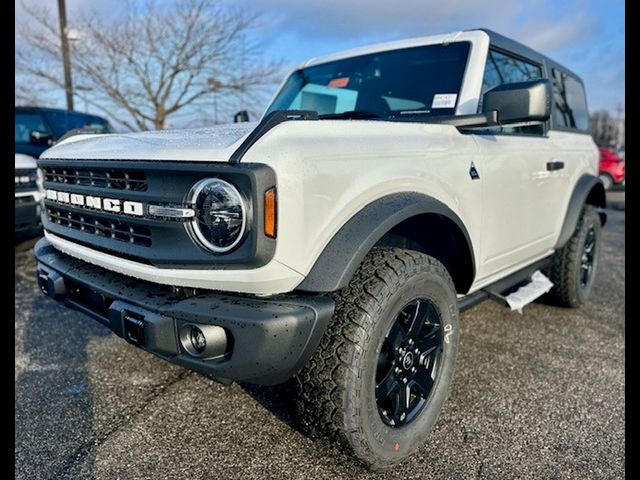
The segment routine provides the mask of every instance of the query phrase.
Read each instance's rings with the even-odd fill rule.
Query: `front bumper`
[[[56,300],[97,320],[131,343],[164,359],[222,381],[236,380],[267,385],[280,383],[291,377],[305,364],[319,343],[333,314],[334,302],[328,297],[316,295],[281,295],[265,298],[224,294],[209,291],[187,295],[167,286],[150,283],[109,271],[59,252],[45,239],[41,239],[34,247],[37,264],[38,283],[42,291]],[[213,325],[224,328],[227,335],[229,348],[224,357],[205,360],[189,354],[180,338],[180,333],[186,325]],[[140,331],[133,337],[128,333],[132,316]]]
[[[34,229],[40,227],[40,203],[34,195],[16,195],[15,200],[14,227],[16,232],[21,232]]]

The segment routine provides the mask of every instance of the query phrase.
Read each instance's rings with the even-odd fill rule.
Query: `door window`
[[[511,83],[522,82],[542,78],[542,70],[541,66],[533,64],[506,54],[490,49],[486,63],[478,111],[481,111],[482,103],[482,96],[488,91],[497,86],[507,83]],[[518,127],[503,127],[500,129],[492,129],[492,131],[498,130],[503,133],[518,133],[542,135],[544,133],[543,124],[537,125]]]

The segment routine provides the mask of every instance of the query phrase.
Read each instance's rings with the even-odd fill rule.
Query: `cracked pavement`
[[[226,387],[160,360],[126,343],[89,318],[61,307],[37,291],[31,240],[15,245],[15,307],[15,463],[17,479],[165,479],[341,478],[378,479],[522,478],[603,479],[624,477],[625,447],[624,432],[625,240],[624,192],[612,192],[599,271],[592,300],[580,310],[568,310],[537,303],[525,307],[522,316],[488,301],[462,315],[460,352],[453,389],[429,442],[413,457],[388,473],[366,472],[335,447],[307,437],[299,431],[290,397],[284,388],[262,388],[236,384]]]

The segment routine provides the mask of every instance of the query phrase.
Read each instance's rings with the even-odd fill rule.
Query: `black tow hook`
[[[144,325],[144,321],[129,314],[123,315],[125,339],[131,343],[138,346],[144,346],[145,342]]]

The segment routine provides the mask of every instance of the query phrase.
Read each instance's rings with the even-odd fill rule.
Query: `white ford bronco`
[[[430,433],[450,389],[459,339],[458,313],[487,298],[503,302],[539,271],[554,283],[548,297],[563,306],[578,307],[590,296],[598,262],[606,196],[598,175],[598,151],[587,131],[588,117],[583,82],[573,72],[525,46],[487,30],[472,30],[370,46],[308,61],[288,75],[259,122],[190,130],[70,137],[46,151],[38,161],[46,182],[42,218],[46,236],[35,245],[39,286],[47,295],[101,322],[129,342],[164,359],[226,383],[236,381],[268,385],[292,380],[305,420],[340,441],[372,469],[390,466],[416,451]]]

